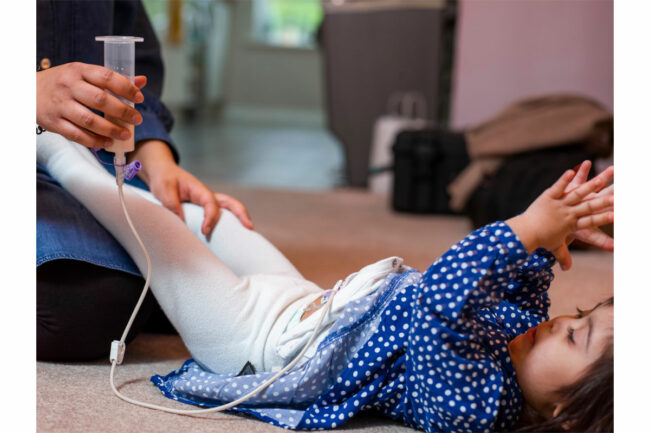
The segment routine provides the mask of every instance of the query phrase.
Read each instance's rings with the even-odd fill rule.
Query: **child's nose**
[[[549,329],[550,333],[554,333],[560,330],[565,327],[568,323],[567,317],[563,316],[559,316],[552,319],[548,322],[549,326]]]

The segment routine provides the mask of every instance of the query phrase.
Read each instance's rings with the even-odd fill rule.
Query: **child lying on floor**
[[[373,410],[425,431],[500,431],[515,428],[524,410],[550,429],[567,428],[599,430],[613,429],[612,392],[613,300],[587,311],[548,320],[548,289],[553,276],[551,268],[557,259],[564,269],[571,266],[567,246],[575,235],[608,248],[602,237],[593,237],[594,229],[613,220],[613,188],[603,188],[613,177],[612,167],[586,183],[585,164],[578,172],[568,171],[519,216],[478,229],[459,242],[421,274],[394,257],[370,265],[337,284],[331,310],[313,346],[295,367],[270,387],[235,409],[284,428],[318,429],[338,427],[360,411]],[[125,186],[125,200],[135,227],[151,255],[153,293],[182,338],[193,358],[165,377],[151,378],[170,399],[212,407],[241,397],[291,361],[313,333],[318,314],[313,314],[331,294],[304,279],[285,257],[259,234],[245,229],[226,210],[209,240],[201,234],[202,209],[185,203],[186,225],[146,192]],[[113,178],[100,167],[88,150],[56,134],[44,133],[38,137],[38,161],[120,241],[144,274],[148,265],[124,218]],[[600,392],[589,397],[590,407],[583,404],[585,390],[592,390],[595,385]]]

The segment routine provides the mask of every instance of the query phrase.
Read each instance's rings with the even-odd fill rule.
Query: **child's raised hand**
[[[571,265],[571,259],[566,242],[570,235],[580,230],[595,228],[613,221],[613,212],[608,210],[613,204],[613,195],[596,195],[613,176],[613,170],[605,170],[604,175],[600,175],[580,185],[565,194],[576,174],[574,170],[569,170],[562,175],[558,181],[539,196],[524,213],[508,220],[507,222],[522,242],[529,253],[540,247],[544,248],[552,252],[564,270],[569,269]]]
[[[567,241],[567,245],[571,243],[573,239],[577,239],[585,243],[590,244],[607,251],[613,251],[614,245],[613,238],[598,228],[587,228],[572,233]],[[586,160],[579,167],[576,175],[570,183],[564,193],[568,193],[585,182],[592,165],[590,161]],[[591,194],[584,199],[587,200],[600,196],[614,195],[614,186],[613,184],[595,193]],[[613,171],[613,165],[597,175],[604,178],[604,184],[608,183],[611,178],[609,171]],[[602,211],[613,211],[613,206]]]

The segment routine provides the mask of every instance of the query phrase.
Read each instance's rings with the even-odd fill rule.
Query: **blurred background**
[[[175,114],[176,122],[172,135],[181,153],[181,165],[205,181],[261,187],[313,190],[326,190],[339,187],[368,188],[372,184],[373,160],[378,158],[378,121],[390,114],[415,121],[408,125],[461,132],[497,115],[506,105],[525,98],[563,91],[587,96],[613,112],[613,0],[457,0],[144,0],[144,4],[158,36],[166,69],[162,99]],[[393,136],[385,145],[383,168],[392,166],[388,156]],[[388,194],[391,187],[383,185],[373,191]]]

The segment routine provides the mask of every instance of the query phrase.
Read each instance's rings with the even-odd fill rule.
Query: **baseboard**
[[[221,114],[223,122],[283,125],[322,128],[326,128],[326,121],[324,111],[317,109],[298,109],[274,107],[263,107],[226,104]]]

